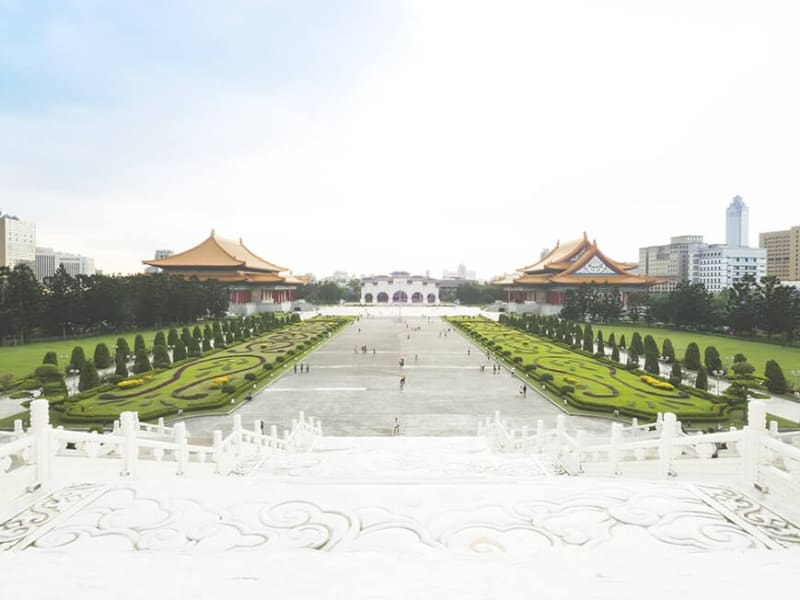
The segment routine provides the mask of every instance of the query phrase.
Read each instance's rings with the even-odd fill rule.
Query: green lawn
[[[506,360],[516,365],[521,374],[526,373],[536,380],[546,373],[554,378],[549,388],[557,391],[566,385],[575,389],[564,396],[570,404],[579,408],[608,413],[616,410],[629,416],[654,417],[659,412],[673,412],[679,419],[712,422],[727,422],[728,404],[714,402],[699,395],[666,385],[667,389],[660,389],[644,381],[641,375],[602,362],[533,335],[525,333],[502,324],[482,319],[450,318],[450,322],[460,327],[466,332],[474,331],[473,339],[486,345],[495,344],[491,351],[500,353],[507,352]]]
[[[15,346],[6,346],[0,347],[0,375],[12,374],[15,379],[21,379],[32,373],[41,364],[45,353],[51,351],[56,352],[59,358],[59,366],[63,368],[67,366],[72,350],[75,346],[82,346],[87,358],[91,358],[98,343],[106,343],[113,357],[117,339],[122,336],[127,340],[130,348],[134,348],[134,339],[137,334],[142,334],[147,345],[150,346],[157,330],[150,329],[122,334],[113,334],[75,339],[47,341]],[[168,328],[161,330],[167,332]]]
[[[756,369],[756,374],[763,375],[766,362],[771,359],[776,360],[781,367],[788,382],[796,383],[791,371],[800,371],[800,348],[743,340],[729,336],[641,326],[592,324],[595,336],[601,330],[605,341],[613,331],[618,343],[623,333],[629,343],[634,332],[638,331],[642,337],[648,334],[652,335],[661,350],[663,338],[669,338],[674,346],[677,358],[681,360],[688,344],[693,341],[699,345],[702,359],[705,347],[712,345],[717,348],[726,369],[731,365],[735,354],[742,353]]]

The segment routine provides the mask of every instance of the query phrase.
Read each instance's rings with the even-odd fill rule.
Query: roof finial
[[[239,237],[239,244],[242,245],[243,245],[243,242],[242,237]]]
[[[215,229],[212,228],[211,231],[210,236],[211,238],[215,237]]]
[[[596,238],[592,240],[592,244],[596,249],[597,245]]]
[[[585,232],[584,230],[583,235],[584,240],[588,241],[588,238],[586,230]]]

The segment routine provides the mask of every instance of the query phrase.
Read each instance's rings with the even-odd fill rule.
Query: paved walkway
[[[558,409],[531,389],[524,398],[520,392],[521,382],[504,369],[495,376],[487,356],[438,318],[364,317],[337,335],[303,361],[310,365],[310,372],[296,373],[290,370],[239,410],[245,423],[256,418],[263,419],[267,427],[273,424],[283,430],[302,409],[306,415],[321,419],[324,435],[372,436],[391,435],[395,417],[399,419],[401,436],[475,435],[478,422],[498,411],[513,425],[535,427],[537,419],[544,419],[546,427],[554,427]],[[193,436],[209,435],[215,429],[228,430],[231,422],[229,417],[202,417],[187,420],[187,427]],[[605,435],[610,431],[609,420],[569,417],[567,427]],[[400,376],[406,376],[405,388],[400,390]]]

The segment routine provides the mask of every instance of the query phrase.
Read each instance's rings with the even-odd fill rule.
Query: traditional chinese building
[[[161,269],[165,272],[189,278],[194,276],[201,280],[215,279],[226,285],[230,293],[230,313],[249,314],[282,310],[290,310],[290,303],[297,299],[297,288],[305,283],[304,279],[292,275],[288,269],[271,263],[252,253],[239,238],[238,242],[218,237],[213,230],[208,238],[196,246],[185,251],[158,259],[144,260],[144,264]]]
[[[600,251],[596,242],[590,242],[585,233],[582,238],[562,244],[557,242],[557,246],[535,263],[520,269],[514,274],[494,281],[495,284],[505,287],[507,303],[530,304],[533,311],[542,314],[556,314],[561,310],[567,290],[578,290],[582,284],[592,284],[600,287],[619,291],[623,304],[627,304],[629,293],[648,290],[652,286],[664,281],[653,276],[643,276],[636,273],[638,264],[612,260]]]

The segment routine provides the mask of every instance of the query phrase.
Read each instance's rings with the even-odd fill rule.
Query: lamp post
[[[75,368],[71,368],[68,372],[72,377],[71,385],[72,389],[72,393],[70,395],[77,393],[78,387],[78,382],[76,379],[80,372],[80,370]]]

